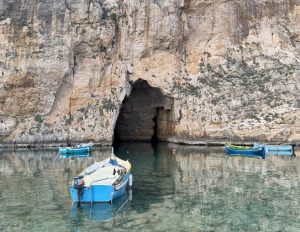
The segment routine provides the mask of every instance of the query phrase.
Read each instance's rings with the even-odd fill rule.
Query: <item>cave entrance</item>
[[[133,83],[131,94],[125,98],[122,104],[119,115],[117,119],[114,134],[114,144],[124,141],[139,141],[156,143],[158,141],[165,141],[170,134],[172,130],[170,130],[172,123],[171,116],[173,105],[173,98],[164,95],[159,88],[155,88],[150,86],[147,81],[140,79]]]

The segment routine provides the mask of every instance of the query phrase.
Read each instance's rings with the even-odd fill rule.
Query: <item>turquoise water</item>
[[[123,159],[130,159],[133,166],[134,187],[132,191],[112,205],[106,204],[85,205],[79,209],[71,204],[68,189],[69,183],[76,174],[93,162],[101,160],[110,155],[110,148],[93,151],[93,157],[85,158],[59,158],[55,151],[7,151],[0,153],[0,231],[300,231],[300,158],[273,156],[267,157],[265,161],[256,158],[228,157],[224,155],[222,148],[180,146],[172,144],[161,143],[154,149],[148,143],[138,143],[134,144],[123,144],[116,149],[116,154]]]

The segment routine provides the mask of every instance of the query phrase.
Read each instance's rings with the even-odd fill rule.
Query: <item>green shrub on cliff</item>
[[[42,116],[38,114],[39,115],[35,115],[35,121],[39,123],[42,123],[44,120]]]
[[[111,99],[103,99],[102,104],[104,109],[107,111],[115,110],[117,107]]]
[[[110,15],[110,19],[115,22],[116,22],[117,18],[117,14],[115,13],[111,13]]]

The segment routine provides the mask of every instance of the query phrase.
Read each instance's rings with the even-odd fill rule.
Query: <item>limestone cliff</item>
[[[87,140],[108,144],[112,142],[116,123],[123,101],[130,97],[132,87],[137,80],[142,79],[152,88],[159,89],[165,98],[155,105],[148,105],[156,110],[151,117],[155,118],[156,132],[159,139],[177,142],[191,142],[222,139],[279,141],[292,140],[300,141],[300,0],[146,0],[1,0],[0,8],[0,137],[3,142],[30,143],[37,142],[58,142],[70,140],[82,141]],[[135,130],[137,139],[144,124],[143,119]],[[126,114],[138,114],[139,108]],[[131,131],[129,128],[119,128],[119,131]]]

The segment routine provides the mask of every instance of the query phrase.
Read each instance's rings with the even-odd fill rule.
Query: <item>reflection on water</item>
[[[138,143],[134,144],[123,144],[115,150],[117,155],[124,159],[130,159],[133,167],[133,183],[132,202],[126,196],[113,204],[87,204],[79,209],[72,207],[69,195],[69,183],[76,174],[95,161],[99,161],[109,156],[111,148],[93,151],[93,157],[81,158],[72,157],[63,159],[57,156],[56,151],[21,151],[17,152],[7,151],[0,153],[0,231],[93,231],[97,230],[118,231],[251,231],[300,231],[300,223],[299,199],[300,191],[300,157],[292,158],[288,156],[270,156],[265,160],[237,157],[229,157],[224,154],[222,148],[215,148],[180,146],[172,144],[160,144],[154,149],[148,143]]]
[[[84,152],[79,154],[75,154],[69,153],[68,154],[64,153],[59,153],[58,156],[60,158],[67,158],[65,159],[74,158],[92,158],[93,156],[93,155],[92,151],[88,152]]]
[[[129,206],[130,202],[132,199],[132,189],[127,192],[121,197],[115,200],[112,204],[110,203],[101,203],[87,204],[83,204],[82,203],[80,207],[77,207],[77,204],[72,205],[71,214],[72,219],[76,222],[81,220],[82,217],[88,218],[93,222],[104,222],[113,220],[117,214],[121,215],[122,214],[124,215]]]

